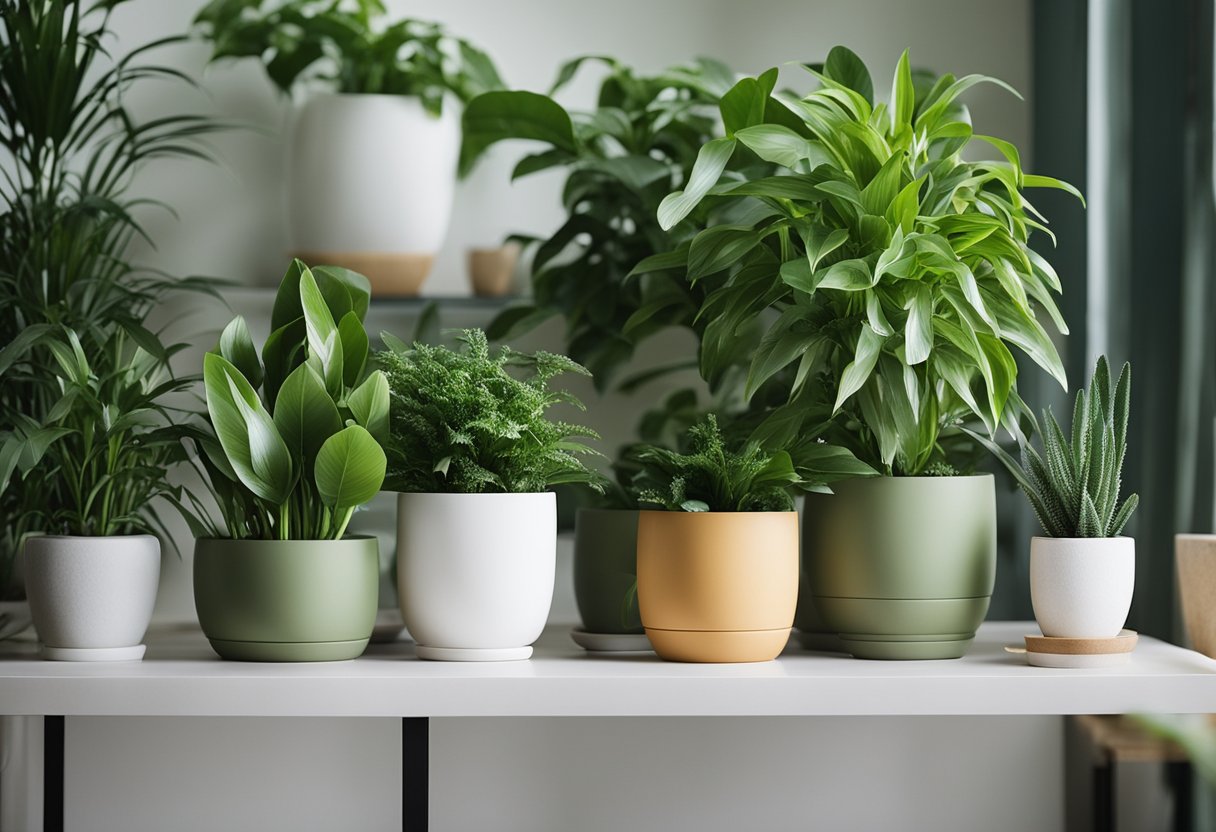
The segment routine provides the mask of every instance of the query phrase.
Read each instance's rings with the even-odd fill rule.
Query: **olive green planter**
[[[634,590],[636,582],[638,510],[610,510],[581,508],[576,515],[573,564],[575,599],[584,628],[589,633],[612,634],[639,634],[644,632]]]
[[[986,613],[994,586],[996,561],[996,521],[994,479],[990,474],[967,477],[888,477],[854,480],[833,484],[834,495],[807,495],[804,513],[804,568],[816,609],[829,630],[839,634],[844,649],[860,659],[956,659],[965,653]]]
[[[330,661],[352,659],[363,654],[376,620],[379,573],[378,543],[375,537],[349,537],[339,541],[288,541],[197,539],[194,562],[194,593],[199,622],[211,645],[223,659],[272,662]]]

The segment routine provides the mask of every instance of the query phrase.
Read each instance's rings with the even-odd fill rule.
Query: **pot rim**
[[[199,537],[195,538],[195,542],[203,542],[257,544],[275,544],[288,545],[304,543],[338,543],[355,542],[365,540],[378,540],[377,535],[363,534],[347,535],[339,539],[294,539],[282,540],[278,539]]]
[[[134,540],[144,538],[149,538],[160,542],[159,536],[143,532],[124,535],[82,535],[48,534],[39,533],[30,535],[24,540],[25,544],[34,539],[49,540]]]
[[[526,492],[398,492],[393,492],[399,499],[405,497],[467,498],[479,498],[485,500],[493,498],[521,500],[531,498],[548,498],[557,499],[554,491]]]
[[[779,516],[798,515],[797,509],[783,511],[711,511],[699,512],[677,511],[658,509],[638,509],[639,514],[683,516],[693,517],[698,516],[737,517]]]
[[[329,99],[356,100],[387,100],[411,102],[417,105],[427,116],[438,120],[448,115],[448,108],[454,104],[459,107],[459,99],[449,91],[445,91],[443,99],[444,105],[443,112],[438,116],[432,116],[424,107],[420,96],[406,94],[392,93],[343,92],[330,89],[315,89],[307,92],[303,100],[299,105],[301,109],[314,101]]]
[[[1124,540],[1129,540],[1134,542],[1135,538],[1128,535],[1120,535],[1112,537],[1055,537],[1044,535],[1035,535],[1031,538],[1033,542],[1037,540],[1046,541],[1057,541],[1074,543],[1087,542],[1104,542]]]

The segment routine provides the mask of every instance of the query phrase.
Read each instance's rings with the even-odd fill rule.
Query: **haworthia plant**
[[[1021,465],[997,445],[981,437],[1011,472],[1027,496],[1046,534],[1056,538],[1101,538],[1119,536],[1138,504],[1138,495],[1134,493],[1120,504],[1122,469],[1125,457],[1130,397],[1130,364],[1124,364],[1112,395],[1110,370],[1105,356],[1098,360],[1088,391],[1077,391],[1070,433],[1065,433],[1049,409],[1043,412],[1042,452],[1028,442],[1023,442]]]

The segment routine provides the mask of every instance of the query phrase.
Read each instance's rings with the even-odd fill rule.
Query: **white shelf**
[[[873,662],[791,648],[776,662],[745,665],[686,665],[662,662],[651,654],[589,656],[570,641],[567,628],[550,628],[542,638],[532,661],[468,664],[417,661],[410,643],[374,647],[354,662],[280,665],[225,662],[216,659],[197,630],[155,634],[143,663],[79,664],[37,661],[31,645],[5,645],[0,653],[0,715],[315,716],[342,717],[602,716],[1019,715],[1152,712],[1156,713],[1216,712],[1216,661],[1180,647],[1143,637],[1127,667],[1089,670],[1054,670],[1028,667],[1023,657],[1002,650],[1036,628],[1026,622],[985,623],[968,655],[962,660],[933,662]]]

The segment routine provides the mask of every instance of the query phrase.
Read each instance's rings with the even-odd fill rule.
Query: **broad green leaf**
[[[769,197],[776,199],[810,202],[821,202],[826,195],[816,187],[820,181],[811,175],[801,174],[793,174],[768,177],[740,182],[729,182],[721,183],[710,190],[710,195],[750,196]]]
[[[658,209],[658,219],[661,227],[668,231],[685,218],[700,202],[717,181],[734,151],[736,141],[732,138],[722,137],[711,141],[702,146],[690,175],[686,188],[682,191],[676,191],[664,198]]]
[[[327,363],[328,352],[327,343],[331,335],[337,334],[337,327],[330,311],[310,271],[306,269],[300,276],[299,287],[301,306],[305,323],[306,335],[310,351],[320,357],[323,363]]]
[[[57,327],[51,324],[34,324],[27,326],[14,336],[0,351],[0,374],[6,373],[9,368],[27,355],[28,350],[34,345],[54,336]]]
[[[347,405],[356,422],[368,430],[376,440],[383,445],[389,441],[390,394],[386,376],[379,370],[373,372],[348,396]]]
[[[693,238],[688,254],[687,279],[694,281],[727,268],[737,262],[760,243],[764,233],[747,226],[720,225],[706,229]]]
[[[310,269],[313,278],[316,283],[330,310],[331,316],[335,321],[339,320],[349,312],[354,312],[361,322],[366,317],[371,295],[370,283],[366,277],[354,271],[341,267],[329,265],[318,265]]]
[[[747,77],[739,80],[720,100],[719,107],[726,135],[730,137],[738,131],[764,122],[766,104],[775,84],[778,72],[775,67],[755,78]]]
[[[643,274],[672,269],[686,270],[689,258],[689,245],[685,244],[671,251],[651,255],[646,257],[635,265],[629,273],[628,278]]]
[[[897,153],[887,160],[872,180],[862,190],[860,195],[862,207],[868,214],[882,216],[887,212],[900,191],[904,159],[902,153]]]
[[[847,365],[842,375],[834,406],[833,413],[839,412],[844,403],[860,389],[870,377],[878,360],[885,339],[863,322],[860,329],[853,360]]]
[[[369,339],[362,321],[353,311],[345,314],[338,323],[338,335],[342,345],[343,382],[349,388],[358,383],[364,372],[369,351]]]
[[[806,160],[822,163],[824,155],[818,144],[783,126],[765,124],[761,124],[736,131],[734,135],[737,140],[751,150],[763,160],[789,168],[793,168],[800,162]]]
[[[1040,175],[1027,174],[1023,176],[1022,185],[1027,188],[1052,188],[1066,191],[1080,200],[1083,206],[1086,204],[1083,196],[1079,190],[1067,182],[1051,177]]]
[[[237,315],[224,329],[219,340],[218,352],[240,371],[255,390],[262,385],[263,373],[262,367],[245,320],[242,316]]]
[[[278,287],[271,317],[271,332],[279,330],[302,317],[303,311],[301,306],[299,285],[301,276],[308,268],[300,259],[294,259],[288,268]]]
[[[860,94],[873,106],[874,92],[873,83],[869,72],[863,61],[855,53],[843,46],[835,46],[830,50],[823,67],[823,74]]]
[[[384,481],[387,460],[383,451],[369,431],[358,425],[351,425],[329,437],[320,448],[316,458],[315,477],[318,492],[324,505],[334,509],[344,509],[359,506],[371,500],[379,491]]]
[[[933,343],[932,325],[933,307],[932,291],[927,285],[918,285],[909,296],[907,303],[908,316],[905,326],[905,340],[906,360],[909,365],[916,365],[926,360],[932,351]]]
[[[816,289],[834,289],[852,292],[868,290],[873,284],[873,277],[869,265],[866,261],[857,259],[839,261],[828,267],[822,278],[818,280]]]
[[[812,224],[800,226],[800,231],[805,248],[810,273],[817,271],[823,258],[835,251],[849,239],[847,230],[840,228],[829,229],[824,226]]]
[[[546,142],[561,150],[573,153],[578,149],[569,114],[558,104],[547,96],[525,91],[493,91],[477,96],[466,106],[462,119],[462,140],[459,169],[462,176],[468,173],[485,150],[496,142],[506,139],[526,139]]]
[[[889,223],[898,227],[906,234],[911,233],[915,226],[915,221],[920,209],[920,200],[919,191],[926,178],[922,177],[910,182],[902,188],[886,210],[885,216]]]
[[[1021,165],[1020,154],[1016,146],[1005,140],[996,137],[978,134],[973,134],[972,138],[986,143],[997,149],[1011,165],[1019,187],[1024,187],[1024,178]]]
[[[866,292],[866,310],[867,320],[871,328],[880,335],[885,337],[895,334],[882,308],[881,298],[877,290],[871,289]]]
[[[910,130],[915,109],[915,93],[910,66],[908,50],[905,50],[899,59],[893,80],[890,102],[890,110],[893,121],[892,135],[897,136],[906,130]]]
[[[323,381],[309,364],[302,364],[289,375],[282,385],[274,406],[273,418],[276,428],[303,471],[310,470],[322,442],[342,428],[342,420],[336,405],[326,389]]]
[[[752,358],[745,387],[745,397],[749,399],[761,385],[775,374],[803,355],[815,342],[827,337],[815,331],[805,319],[805,313],[800,307],[790,307],[783,311],[777,321],[766,333]]]

